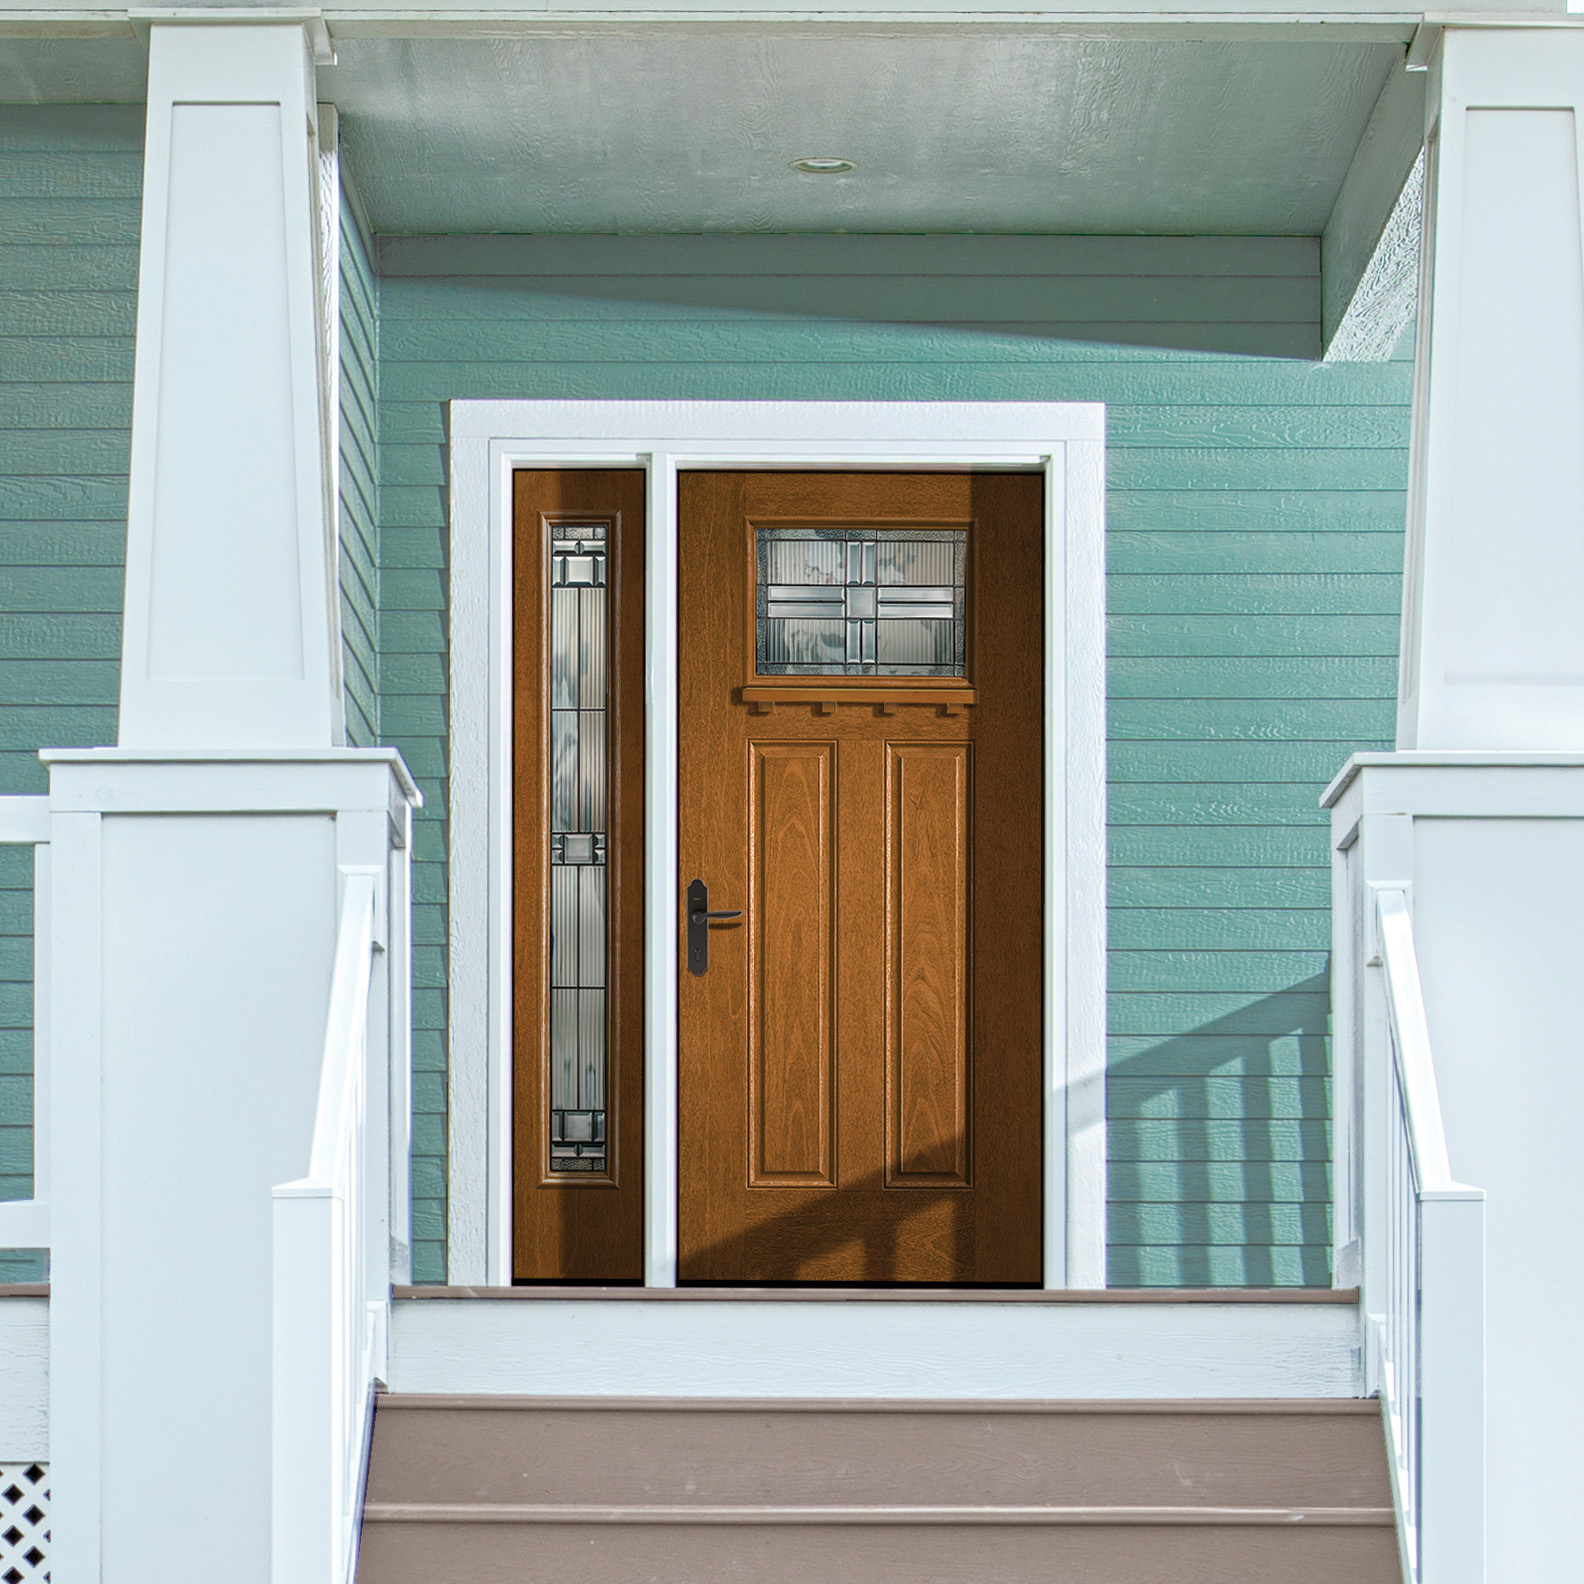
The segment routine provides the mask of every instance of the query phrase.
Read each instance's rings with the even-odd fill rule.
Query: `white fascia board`
[[[1351,1397],[1364,1395],[1358,1308],[1349,1304],[883,1302],[463,1299],[398,1300],[393,1307],[390,1390],[406,1392],[552,1396],[815,1397],[899,1399],[1140,1399]]]

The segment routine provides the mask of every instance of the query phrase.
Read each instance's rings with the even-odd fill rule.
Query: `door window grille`
[[[893,529],[845,527],[832,529],[766,527],[756,530],[756,646],[758,675],[823,675],[963,677],[965,673],[966,529]]]

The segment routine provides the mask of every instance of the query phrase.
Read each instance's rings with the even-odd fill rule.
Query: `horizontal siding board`
[[[884,277],[822,273],[817,276],[771,270],[742,276],[720,275],[650,276],[625,282],[630,294],[617,296],[608,277],[540,276],[529,316],[550,310],[558,321],[579,318],[577,304],[593,305],[601,317],[613,302],[627,310],[624,319],[674,309],[725,313],[795,315],[867,325],[898,321],[934,325],[1033,323],[1257,324],[1312,322],[1318,307],[1318,281],[1312,276],[1241,276],[997,275],[989,291],[982,275],[895,275]],[[497,283],[458,279],[451,281],[452,310],[447,314],[428,297],[432,317],[423,316],[424,291],[401,293],[390,320],[392,356],[401,360],[445,356],[456,343],[442,332],[460,321],[471,327],[520,320],[521,293]],[[660,315],[667,322],[688,321],[674,312]]]
[[[74,197],[42,199],[35,196],[19,197],[0,196],[0,235],[13,245],[70,247],[93,246],[137,246],[139,232],[139,205],[133,202]]]
[[[1344,657],[1377,656],[1396,660],[1401,619],[1396,613],[1373,615],[1303,615],[1285,614],[1241,615],[1190,612],[1113,615],[1108,624],[1108,651],[1114,656],[1147,657],[1203,656],[1238,657]]]
[[[1305,978],[1324,976],[1328,969],[1328,953],[1324,950],[1156,950],[1113,950],[1109,953],[1108,984],[1112,993],[1141,992],[1191,993],[1208,983],[1225,992],[1279,993]]]
[[[98,706],[43,706],[21,705],[9,702],[0,712],[0,751],[35,751],[40,747],[113,746],[116,738],[116,708],[114,703]]]
[[[1185,1287],[1234,1287],[1329,1286],[1329,1250],[1321,1245],[1287,1249],[1265,1247],[1192,1249],[1118,1246],[1109,1249],[1107,1281],[1111,1288]]]
[[[35,244],[21,246],[0,238],[0,279],[10,291],[62,291],[74,288],[106,292],[131,292],[136,290],[138,271],[138,248],[129,245],[68,248]]]
[[[1114,910],[1108,917],[1109,945],[1113,951],[1217,950],[1221,951],[1326,950],[1331,944],[1330,909],[1177,908],[1161,909],[1135,907]]]
[[[1188,613],[1219,614],[1369,614],[1399,616],[1400,612],[1400,577],[1393,574],[1178,574],[1167,576],[1137,576],[1113,572],[1107,579],[1107,607],[1113,614]]]
[[[1153,1120],[1113,1117],[1108,1120],[1108,1141],[1111,1158],[1122,1161],[1219,1161],[1326,1162],[1330,1155],[1330,1123],[1324,1119],[1262,1120],[1252,1124],[1239,1120]]]
[[[1279,742],[1131,741],[1113,741],[1108,748],[1108,777],[1112,784],[1134,782],[1159,783],[1205,783],[1243,781],[1265,785],[1276,783],[1305,784],[1313,788],[1315,802],[1338,768],[1335,747],[1327,742]],[[1359,743],[1359,747],[1372,752],[1390,748],[1390,743]]]
[[[1205,538],[1207,554],[1216,554],[1216,534],[1257,532],[1295,535],[1333,532],[1393,534],[1401,542],[1406,501],[1400,493],[1353,488],[1332,490],[1257,489],[1172,493],[1155,490],[1134,490],[1113,482],[1107,493],[1107,531],[1147,530],[1160,533],[1187,533]],[[1245,567],[1234,570],[1255,571],[1259,568]],[[1371,571],[1368,567],[1344,570]]]
[[[71,336],[105,337],[123,334],[128,317],[135,317],[135,290],[100,291],[78,290],[17,290],[9,280],[0,290],[0,337]]]
[[[107,476],[124,480],[129,466],[129,436],[126,430],[37,429],[27,430],[18,428],[7,432],[4,454],[0,454],[0,472],[12,477],[36,475]]]
[[[1214,990],[1197,989],[1177,992],[1127,990],[1112,984],[1108,994],[1108,1029],[1118,1037],[1174,1036],[1199,1028],[1234,1029],[1239,1037],[1261,1034],[1286,1035],[1298,1030],[1327,1030],[1330,1004],[1328,984],[1318,976],[1310,989],[1291,987],[1273,992],[1262,990],[1240,992],[1226,987],[1218,975],[1205,981],[1218,987]]]
[[[1329,1079],[1325,1076],[1252,1078],[1230,1075],[1169,1078],[1126,1076],[1114,1071],[1107,1077],[1108,1116],[1146,1120],[1309,1120],[1328,1117],[1330,1113]]]
[[[0,428],[17,431],[54,429],[77,430],[129,430],[132,393],[130,381],[97,384],[63,383],[58,381],[24,382],[0,379]]]
[[[1277,824],[1329,825],[1329,814],[1318,805],[1318,787],[1286,784],[1253,785],[1221,783],[1168,784],[1122,783],[1109,787],[1107,810],[1110,824],[1272,825]]]
[[[119,568],[74,566],[67,568],[23,566],[7,569],[4,602],[11,613],[60,613],[117,612],[121,610],[124,578]]]
[[[1109,236],[997,237],[833,235],[754,237],[637,236],[555,236],[383,237],[378,245],[381,272],[416,294],[436,284],[425,277],[507,277],[575,276],[586,281],[603,277],[617,284],[655,274],[731,275],[764,273],[767,264],[804,274],[936,275],[1064,274],[1145,275],[1285,275],[1314,278],[1319,272],[1318,239],[1306,237],[1113,237]],[[443,306],[443,290],[432,300]]]
[[[0,364],[8,382],[93,384],[98,383],[129,384],[133,377],[134,353],[130,327],[125,335],[96,337],[74,336],[0,336]]]
[[[1329,1235],[1329,1213],[1325,1204],[1274,1203],[1221,1205],[1128,1203],[1112,1200],[1108,1224],[1108,1241],[1114,1245],[1186,1245],[1197,1249],[1209,1246],[1300,1246],[1325,1242]]]
[[[1106,705],[1110,740],[1303,741],[1343,746],[1349,751],[1390,736],[1395,730],[1395,690],[1389,695],[1360,698],[1313,697],[1279,702],[1239,697],[1196,700],[1192,712],[1181,708],[1179,700],[1150,697],[1113,697]],[[1341,770],[1347,752],[1337,752],[1333,770]]]
[[[1110,574],[1143,577],[1190,575],[1401,575],[1403,558],[1403,538],[1400,532],[1334,530],[1329,532],[1273,531],[1241,531],[1199,532],[1130,530],[1118,526],[1113,512],[1107,539],[1107,567]]]
[[[1330,908],[1330,868],[1269,867],[1126,867],[1114,864],[1107,869],[1108,902],[1111,909],[1126,908],[1165,909],[1211,907],[1250,909],[1281,908]]]
[[[1283,658],[1138,658],[1112,657],[1108,663],[1108,684],[1113,698],[1197,700],[1282,698],[1358,700],[1363,699],[1395,700],[1398,662],[1392,657],[1306,657],[1300,661]]]
[[[1110,1036],[1107,1045],[1108,1069],[1111,1075],[1155,1081],[1196,1079],[1212,1075],[1236,1075],[1255,1080],[1274,1077],[1327,1077],[1329,1066],[1323,1024],[1314,1030],[1297,1029],[1278,1034],[1229,1032],[1238,1025],[1235,1017],[1217,1021],[1213,1031],[1174,1036],[1164,1040],[1140,1036]]]
[[[121,614],[118,608],[113,614],[69,614],[0,612],[0,659],[120,659]]]
[[[1331,1187],[1329,1167],[1325,1164],[1280,1162],[1193,1163],[1113,1162],[1108,1177],[1113,1204],[1147,1205],[1242,1204],[1250,1201],[1266,1204],[1300,1204],[1328,1200]]]
[[[1330,856],[1328,829],[1319,825],[1171,826],[1127,826],[1113,824],[1106,831],[1110,862],[1115,865],[1222,866],[1233,868],[1246,864],[1256,867],[1296,866],[1328,869]]]

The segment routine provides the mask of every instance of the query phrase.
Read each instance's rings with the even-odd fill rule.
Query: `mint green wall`
[[[1110,1281],[1119,1285],[1326,1283],[1329,1279],[1328,849],[1317,793],[1353,749],[1388,747],[1393,723],[1409,389],[1407,364],[1329,366],[1296,358],[1318,350],[1317,245],[1303,239],[765,239],[759,252],[735,239],[497,239],[382,242],[380,385],[382,730],[417,770],[429,800],[418,840],[418,1278],[443,1278],[446,403],[456,397],[1084,400],[1108,403],[1110,888]],[[793,303],[860,317],[838,320],[771,310]]]
[[[377,282],[371,260],[371,245],[361,225],[351,191],[351,174],[343,170],[340,234],[339,480],[340,540],[339,586],[344,700],[347,741],[357,747],[379,742],[378,677],[378,545],[375,410],[378,386]]]
[[[0,107],[0,794],[43,793],[48,781],[35,753],[42,746],[88,746],[115,742],[142,148],[142,113],[139,107]],[[0,1198],[28,1197],[32,1180],[32,850],[0,847]],[[0,1281],[36,1279],[43,1271],[42,1256],[0,1252]]]

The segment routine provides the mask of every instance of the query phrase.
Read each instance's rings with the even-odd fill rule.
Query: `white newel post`
[[[1576,1139],[1584,1102],[1584,1032],[1576,1010],[1584,939],[1584,361],[1584,30],[1565,26],[1448,25],[1430,65],[1425,229],[1396,754],[1362,755],[1328,795],[1339,856],[1337,947],[1360,963],[1337,980],[1338,1067],[1361,1094],[1352,1178],[1361,1199],[1365,1309],[1387,1309],[1382,1125],[1389,1114],[1378,957],[1368,924],[1376,887],[1395,886],[1409,898],[1452,1177],[1486,1191],[1484,1272],[1436,1251],[1470,1239],[1466,1204],[1426,1205],[1423,1253],[1443,1270],[1423,1291],[1424,1582],[1549,1579],[1575,1572],[1584,1541],[1584,1361],[1575,1336],[1584,1298],[1584,1156]],[[1483,1398],[1448,1399],[1440,1382],[1480,1380]]]
[[[360,1150],[369,1181],[334,1189],[360,1210],[369,1274],[335,1301],[366,1368],[378,1372],[392,1229],[386,1185],[408,1142],[392,1102],[406,1093],[407,837],[417,794],[394,751],[341,748],[332,516],[328,502],[312,24],[214,15],[152,22],[118,747],[44,753],[51,772],[54,1217],[51,1272],[52,1578],[65,1584],[270,1584],[280,1362],[271,1311],[301,1295],[312,1327],[313,1270],[284,1300],[272,1266],[273,1190],[309,1174],[340,915],[353,876],[376,877]],[[369,879],[351,887],[369,908]]]

